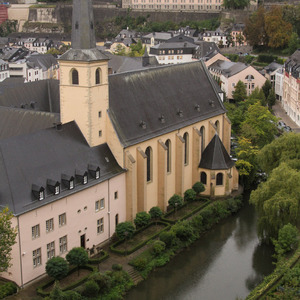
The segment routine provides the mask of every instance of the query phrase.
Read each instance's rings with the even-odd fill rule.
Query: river
[[[247,203],[237,214],[227,219],[216,226],[204,236],[190,247],[179,254],[167,265],[152,272],[148,278],[129,292],[125,299],[130,300],[228,300],[244,299],[254,287],[262,281],[263,277],[271,273],[274,268],[272,261],[273,248],[260,243],[257,234],[256,228],[257,220],[254,208]]]

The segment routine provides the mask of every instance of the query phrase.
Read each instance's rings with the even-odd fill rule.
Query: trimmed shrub
[[[196,182],[192,187],[192,188],[196,193],[198,195],[203,192],[205,191],[205,187],[203,183],[199,182]]]
[[[87,251],[84,248],[80,247],[73,247],[66,256],[66,258],[70,265],[74,265],[77,266],[78,272],[78,276],[79,274],[79,267],[87,264],[89,259]]]
[[[149,211],[149,213],[152,219],[160,219],[163,214],[162,210],[159,207],[155,206],[156,207],[152,207]]]
[[[134,263],[134,267],[139,271],[141,271],[145,270],[145,269],[147,265],[147,260],[148,259],[144,258],[140,257],[142,258],[137,258]]]
[[[146,226],[150,223],[151,215],[144,211],[142,212],[140,212],[136,214],[136,218],[134,219],[134,223],[136,227],[136,228],[140,228]]]
[[[67,262],[64,258],[60,257],[54,257],[47,261],[46,266],[46,272],[48,275],[56,280],[58,280],[63,278],[68,275],[69,267]]]
[[[17,287],[14,283],[10,282],[6,282],[8,283],[1,284],[0,287],[0,299],[3,299],[8,296],[11,295],[15,294],[17,291]]]
[[[174,194],[168,201],[169,205],[173,207],[175,210],[176,206],[181,206],[183,204],[182,197],[180,195]]]
[[[196,193],[193,189],[189,189],[185,191],[184,194],[184,201],[194,201],[196,197]]]
[[[112,284],[112,278],[105,273],[96,273],[92,275],[91,275],[90,279],[96,282],[99,288],[102,293],[109,290],[111,288]]]
[[[112,272],[112,283],[115,284],[125,284],[129,282],[130,282],[131,279],[127,272],[126,272],[122,270],[123,271],[116,271]]]
[[[112,266],[112,270],[117,271],[121,271],[123,268],[121,264],[113,264]]]
[[[133,235],[135,231],[135,229],[132,223],[127,221],[128,222],[123,222],[118,224],[116,228],[116,233],[119,239],[131,238]]]
[[[92,298],[93,297],[97,297],[98,293],[99,293],[100,289],[96,282],[94,280],[90,280],[86,282],[84,286],[85,286],[85,288],[83,292],[83,296]]]
[[[166,248],[166,244],[163,242],[158,240],[154,242],[152,248],[152,253],[156,256],[160,255]]]
[[[82,298],[82,296],[78,293],[72,290],[68,290],[68,291],[63,292],[63,296],[64,298],[62,299],[67,300],[81,300]]]
[[[175,232],[171,231],[166,231],[162,232],[159,236],[159,239],[163,242],[164,242],[167,248],[171,247],[172,246],[173,246],[176,241],[176,236]]]

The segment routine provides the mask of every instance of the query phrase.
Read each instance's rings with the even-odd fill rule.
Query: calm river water
[[[255,286],[262,281],[263,277],[271,273],[273,269],[272,260],[273,248],[260,244],[256,232],[256,215],[253,207],[246,204],[238,214],[226,220],[215,227],[207,234],[189,248],[178,255],[166,266],[153,272],[147,279],[129,292],[125,299],[130,300],[225,300],[244,299]]]

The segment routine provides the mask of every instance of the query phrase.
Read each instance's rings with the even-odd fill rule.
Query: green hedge
[[[44,284],[38,287],[36,291],[39,296],[45,297],[50,295],[50,292],[46,292],[43,290],[54,284],[55,280],[53,279],[50,280]],[[79,286],[84,283],[88,279],[91,274],[88,274],[88,275],[84,277],[79,280],[74,282],[61,290],[65,291],[70,290],[71,290]],[[84,269],[88,270],[92,272],[96,272],[97,271],[95,267],[88,265],[84,266],[81,266],[80,269]],[[71,267],[69,271],[67,276],[77,271],[77,267]]]
[[[107,252],[103,250],[100,250],[105,254],[99,258],[89,258],[88,263],[88,264],[92,265],[94,264],[98,264],[104,261],[109,258],[109,256],[108,252]]]
[[[209,204],[212,202],[208,199],[204,198],[201,198],[198,200],[195,201],[204,201],[206,202],[202,205],[196,208],[192,211],[181,218],[177,220],[170,220],[166,218],[171,215],[175,212],[175,209],[173,209],[164,215],[161,219],[163,221],[173,224],[177,223],[176,222],[184,220],[190,217],[201,210]],[[184,207],[188,205],[189,205],[189,203],[185,203],[179,208],[177,208],[177,212],[178,211]]]
[[[8,296],[15,294],[17,291],[18,290],[17,285],[12,282],[5,282],[7,283],[0,284],[0,299],[4,299],[5,298]]]
[[[134,236],[141,232],[147,228],[151,226],[156,226],[156,224],[158,224],[165,225],[166,227],[157,233],[153,235],[146,240],[138,244],[133,248],[130,249],[126,251],[124,250],[119,250],[114,247],[116,247],[124,242],[126,240],[120,240],[110,246],[110,250],[115,253],[118,254],[123,255],[127,255],[132,253],[143,247],[145,245],[151,240],[157,237],[162,232],[170,228],[170,224],[167,223],[162,221],[157,221],[159,222],[152,222],[150,223],[146,226],[142,228],[141,228],[134,233]]]

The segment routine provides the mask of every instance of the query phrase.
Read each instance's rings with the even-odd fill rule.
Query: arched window
[[[171,141],[168,139],[165,144],[167,148],[167,171],[168,173],[171,172]]]
[[[119,223],[119,216],[120,215],[116,214],[115,219],[115,226],[116,228]]]
[[[201,172],[200,177],[201,184],[202,183],[206,185],[207,183],[207,176],[205,172]]]
[[[216,177],[216,185],[223,185],[223,173],[218,173]]]
[[[74,85],[78,85],[79,83],[79,75],[77,70],[75,69],[73,69],[72,72],[72,84]]]
[[[147,147],[145,153],[147,157],[147,182],[150,182],[152,179],[152,149],[151,147]]]
[[[189,137],[188,133],[185,133],[183,136],[184,142],[185,140],[184,151],[184,164],[187,165],[188,163],[188,159],[189,159],[188,155],[189,151]]]
[[[220,122],[217,120],[215,123],[216,129],[218,134],[219,134],[220,128]]]
[[[254,80],[254,76],[252,75],[248,75],[244,78],[249,81]]]
[[[98,67],[95,73],[95,84],[100,84],[101,82],[101,69],[99,68]]]
[[[201,153],[204,151],[205,147],[205,128],[203,125],[200,129],[201,139]]]

